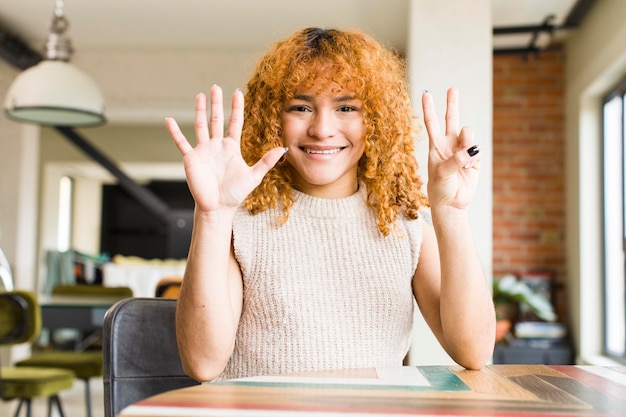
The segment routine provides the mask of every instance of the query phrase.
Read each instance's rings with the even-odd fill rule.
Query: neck
[[[308,183],[304,181],[295,181],[291,184],[293,188],[301,192],[317,198],[341,198],[350,196],[357,192],[359,188],[359,186],[356,176],[353,181],[339,181],[328,184],[317,185]]]

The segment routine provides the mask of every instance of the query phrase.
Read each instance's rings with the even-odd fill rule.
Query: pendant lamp
[[[96,126],[105,123],[104,108],[104,99],[98,87],[92,79],[79,69],[68,62],[73,51],[70,40],[64,35],[69,25],[63,13],[63,0],[57,0],[49,35],[46,44],[45,59],[20,73],[9,88],[4,104],[6,116],[16,121],[46,125],[78,127]]]

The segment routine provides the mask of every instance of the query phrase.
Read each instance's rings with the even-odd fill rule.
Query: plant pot
[[[509,320],[512,322],[516,320],[517,316],[517,309],[518,309],[517,305],[508,303],[496,303],[495,308],[496,316],[497,320]]]
[[[512,326],[512,321],[509,319],[498,319],[496,322],[496,343],[503,340],[508,332],[509,332]]]

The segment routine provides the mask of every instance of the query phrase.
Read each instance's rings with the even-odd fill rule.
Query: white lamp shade
[[[45,60],[25,70],[17,77],[9,88],[5,101],[5,113],[9,118],[23,122],[29,122],[44,125],[69,126],[95,126],[105,122],[104,111],[104,99],[97,85],[83,72],[68,62],[62,61]]]

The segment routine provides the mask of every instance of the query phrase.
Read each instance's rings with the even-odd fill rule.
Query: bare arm
[[[194,226],[184,279],[177,306],[176,319],[176,335],[184,371],[198,381],[209,381],[217,377],[224,369],[232,353],[242,305],[242,280],[240,271],[231,250],[232,216],[207,216],[197,211],[194,214]]]
[[[476,188],[480,163],[478,153],[468,152],[473,143],[473,135],[469,128],[458,129],[458,92],[451,88],[448,92],[445,135],[441,133],[430,94],[426,93],[423,98],[424,117],[429,137],[429,176],[428,191],[433,222],[433,227],[425,225],[420,260],[414,281],[414,289],[418,303],[425,319],[444,348],[455,361],[466,368],[479,369],[488,361],[492,354],[495,341],[495,314],[489,286],[481,266],[475,249],[468,216],[468,207]]]
[[[222,372],[232,353],[242,305],[242,276],[232,250],[232,223],[234,214],[247,195],[258,185],[263,177],[285,152],[284,148],[276,148],[269,152],[253,166],[248,166],[241,156],[240,140],[243,123],[243,96],[240,91],[234,92],[232,112],[227,134],[223,133],[224,124],[222,90],[214,85],[211,90],[211,111],[210,124],[207,119],[206,95],[200,93],[196,99],[196,111],[195,128],[197,143],[195,148],[188,142],[173,119],[166,119],[166,126],[183,157],[187,182],[195,202],[193,230],[185,274],[178,303],[176,317],[177,340],[184,370],[192,377],[200,381],[211,381]]]

